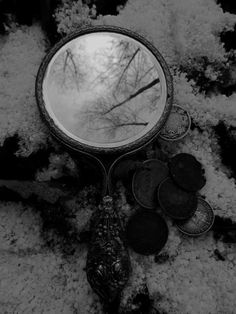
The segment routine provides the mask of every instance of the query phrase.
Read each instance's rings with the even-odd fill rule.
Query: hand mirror
[[[167,119],[172,105],[172,96],[173,92],[171,76],[167,66],[162,56],[152,44],[134,32],[121,28],[109,26],[96,26],[83,28],[71,34],[56,44],[46,56],[39,69],[36,82],[36,96],[38,105],[43,118],[54,136],[60,141],[74,151],[89,157],[93,156],[102,167],[106,177],[109,172],[110,165],[117,157],[139,149],[156,138]],[[112,301],[120,292],[128,278],[129,268],[129,262],[128,253],[122,239],[122,228],[119,221],[119,214],[114,210],[111,196],[106,196],[98,210],[93,226],[93,234],[87,258],[87,274],[88,280],[93,288],[103,300]]]

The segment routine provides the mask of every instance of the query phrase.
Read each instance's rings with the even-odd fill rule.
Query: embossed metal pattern
[[[148,141],[156,137],[167,119],[172,106],[173,88],[172,79],[166,63],[161,55],[155,47],[145,39],[134,32],[121,28],[113,26],[98,26],[94,27],[86,27],[74,32],[60,41],[45,57],[39,69],[36,81],[36,95],[37,101],[41,114],[48,125],[53,135],[62,142],[79,151],[85,151],[91,153],[105,154],[108,153],[124,153],[130,151],[143,145]],[[54,55],[68,42],[80,36],[87,34],[99,32],[104,32],[122,34],[128,36],[144,45],[155,57],[160,65],[164,73],[167,87],[167,95],[166,104],[162,115],[159,120],[152,129],[133,142],[117,147],[99,147],[83,144],[67,135],[58,127],[50,116],[45,108],[42,86],[46,71],[49,64]]]
[[[199,236],[203,234],[204,234],[210,230],[214,222],[214,213],[212,208],[208,202],[202,198],[198,196],[198,204],[197,209],[194,215],[189,219],[184,221],[180,221],[176,222],[178,229],[183,233],[189,236]]]
[[[88,281],[93,289],[100,297],[104,303],[109,303],[118,297],[128,280],[131,268],[129,256],[127,248],[124,243],[124,230],[119,216],[116,209],[114,207],[112,199],[110,196],[106,196],[92,219],[91,228],[92,232],[92,236],[88,251],[86,269]]]
[[[172,109],[166,123],[159,134],[160,138],[166,141],[176,141],[182,139],[189,133],[191,126],[191,118],[187,110],[186,110],[180,106],[176,105],[173,105]]]

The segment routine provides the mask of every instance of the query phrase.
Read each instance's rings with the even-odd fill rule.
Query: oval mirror
[[[74,149],[95,153],[126,152],[139,147],[155,137],[159,132],[166,121],[170,111],[172,102],[172,85],[171,76],[164,60],[156,48],[143,38],[133,32],[120,28],[108,26],[99,26],[95,27],[87,27],[68,36],[58,43],[43,60],[38,73],[36,84],[36,95],[39,107],[53,134],[60,140]]]

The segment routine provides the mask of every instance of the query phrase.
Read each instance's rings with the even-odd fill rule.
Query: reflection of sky
[[[96,108],[96,102],[103,97],[107,101],[111,95],[111,90],[108,86],[113,84],[117,78],[112,78],[112,73],[102,82],[95,84],[96,80],[101,74],[107,70],[108,56],[112,56],[112,62],[115,63],[119,59],[118,52],[114,48],[114,37],[110,35],[104,35],[100,36],[84,36],[82,40],[73,41],[65,49],[70,49],[76,60],[80,60],[76,64],[79,68],[78,72],[79,78],[78,88],[72,83],[64,89],[56,78],[64,75],[63,68],[63,64],[58,69],[53,63],[47,75],[44,85],[44,93],[46,96],[46,102],[50,103],[50,107],[58,120],[66,129],[75,135],[86,140],[104,143],[124,140],[135,135],[146,127],[143,125],[135,125],[115,128],[110,128],[109,118],[114,116],[116,119],[124,115],[129,115],[131,123],[134,116],[138,117],[137,122],[148,122],[153,119],[153,115],[158,108],[158,104],[149,106],[148,102],[158,91],[158,85],[154,86],[113,111],[108,115],[100,115],[99,108]],[[136,91],[131,89],[130,93],[125,92],[117,93],[115,103],[120,102],[128,97],[131,93]],[[143,86],[147,84],[154,78],[158,78],[156,69],[152,75],[142,82]],[[152,66],[152,60],[147,58],[147,66]],[[98,110],[98,114],[91,114],[87,112],[96,110]],[[63,61],[60,53],[56,60],[58,66],[59,57]],[[133,46],[134,49],[140,46]]]
[[[96,92],[101,92],[102,85],[96,86],[97,90],[92,92],[90,90],[91,81],[95,78],[95,71],[90,72],[89,80],[83,80],[83,89],[77,90],[74,84],[71,84],[71,89],[62,89],[56,80],[51,79],[52,74],[51,73],[54,69],[53,65],[49,74],[49,79],[47,80],[46,91],[52,110],[55,114],[58,119],[64,126],[67,129],[74,133],[75,125],[77,124],[77,120],[75,116],[81,109],[84,105],[84,103],[88,102],[93,101]],[[87,56],[83,60],[85,68],[88,62],[89,67],[98,70],[96,71],[102,70],[102,66],[97,62],[96,53],[97,49],[101,49],[105,44],[109,49],[110,36],[104,36],[101,38],[93,38],[92,42],[89,38],[83,38],[83,53]],[[74,42],[73,47],[71,44],[70,48],[72,51],[79,54],[79,50],[81,49],[81,44],[79,40],[78,43]],[[63,75],[62,70],[58,75]]]

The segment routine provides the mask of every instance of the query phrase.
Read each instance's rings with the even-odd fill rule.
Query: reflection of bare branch
[[[92,130],[96,130],[111,129],[127,126],[144,126],[148,125],[148,122],[131,122],[127,123],[123,123],[117,124],[110,126],[106,126],[98,128],[89,128]]]
[[[144,120],[142,116],[139,116],[139,112],[136,110],[134,110],[128,106],[123,108],[119,113],[112,111],[107,114],[102,113],[109,108],[112,101],[115,101],[111,98],[112,99],[104,98],[97,99],[95,108],[93,105],[93,109],[87,109],[83,114],[83,118],[80,112],[80,117],[83,121],[83,123],[88,123],[87,126],[88,131],[99,131],[104,130],[104,131],[108,137],[113,136],[116,132],[120,132],[124,128],[128,134],[133,134],[137,128],[140,130],[144,128],[144,127],[148,125],[148,121]]]
[[[58,88],[69,89],[73,89],[76,87],[78,91],[87,76],[85,69],[88,70],[88,67],[85,67],[85,62],[81,62],[83,55],[83,49],[79,49],[79,54],[74,48],[69,48],[62,52],[58,57],[53,65],[53,78],[55,83],[58,84]]]
[[[138,48],[131,57],[129,61],[120,75],[120,77],[117,83],[117,85],[118,87],[124,75],[131,63],[134,59],[137,54],[140,50],[140,48]]]
[[[107,110],[108,111],[103,112],[103,114],[106,114],[117,108],[121,106],[127,102],[138,96],[138,95],[142,93],[146,90],[152,87],[161,81],[159,79],[158,77],[157,79],[155,79],[151,82],[148,84],[142,87],[133,94],[132,94],[127,98],[121,102],[112,106],[112,107]]]
[[[66,51],[66,55],[65,60],[63,66],[63,73],[67,72],[66,71],[67,63],[69,57],[68,48]]]
[[[75,63],[73,55],[69,49],[67,52],[69,55],[69,56],[74,68],[75,75],[77,78],[78,70],[77,72],[77,67]]]
[[[140,76],[139,80],[142,81],[147,74],[151,72],[154,68],[154,66],[150,67],[142,76]]]
[[[95,87],[100,84],[106,84],[110,88],[114,88],[114,86],[117,90],[120,83],[126,79],[124,77],[132,62],[137,54],[141,49],[131,45],[129,42],[119,41],[114,41],[114,46],[107,52],[99,51],[99,53],[103,58],[106,62],[104,71],[99,70],[99,74],[95,77],[91,83]]]
[[[77,88],[78,90],[78,73],[77,66],[74,60],[74,57],[70,49],[67,49],[66,54],[67,52],[68,57],[70,60],[72,64],[73,68],[74,71],[72,73],[74,74],[72,74],[74,78]]]

